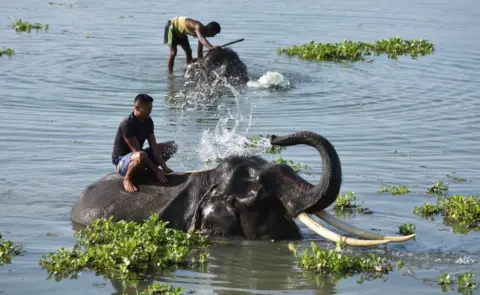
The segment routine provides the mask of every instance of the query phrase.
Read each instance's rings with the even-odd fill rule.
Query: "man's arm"
[[[156,138],[153,132],[152,134],[150,134],[148,138],[149,146],[151,147],[153,154],[153,156],[158,164],[162,167],[163,170],[167,171],[171,171],[171,169],[167,167],[167,166],[163,158],[160,150],[156,141]]]
[[[201,23],[197,22],[196,21],[195,27],[195,31],[198,38],[199,42],[200,43],[207,47],[209,49],[214,49],[215,47],[209,43],[207,39],[204,37],[203,32],[203,26]]]
[[[138,142],[136,138],[137,137],[134,137],[128,138],[124,136],[124,139],[132,151],[133,153],[141,151],[140,150],[139,144]]]

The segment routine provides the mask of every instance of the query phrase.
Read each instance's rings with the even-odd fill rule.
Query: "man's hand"
[[[158,178],[161,183],[165,183],[167,182],[167,178],[165,176],[166,172],[165,171],[161,169],[157,169],[156,173],[156,177]]]
[[[215,45],[211,45],[211,47],[209,49],[211,50],[220,49],[221,47]]]

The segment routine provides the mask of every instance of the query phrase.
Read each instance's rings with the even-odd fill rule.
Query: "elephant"
[[[295,221],[299,220],[316,233],[329,240],[355,246],[370,246],[409,240],[415,236],[386,236],[364,231],[338,219],[324,210],[335,202],[340,190],[342,179],[341,163],[336,150],[330,141],[317,133],[306,131],[301,131],[283,136],[270,135],[269,140],[272,146],[292,146],[302,144],[315,148],[321,155],[322,168],[319,183],[314,185],[304,179],[288,165],[267,161],[259,155],[248,156],[232,155],[222,160],[215,168],[196,171],[173,172],[169,174],[167,183],[160,183],[151,172],[140,173],[134,180],[140,191],[130,193],[124,190],[121,176],[113,172],[90,184],[82,191],[79,199],[72,209],[72,221],[82,226],[88,225],[95,219],[112,217],[113,221],[135,221],[141,223],[156,212],[161,220],[168,221],[168,226],[182,231],[195,230],[210,236],[263,240],[302,240],[302,235]],[[357,235],[366,239],[347,238],[320,225],[309,215],[315,215],[326,222],[348,233]]]
[[[190,62],[187,67],[184,75],[187,81],[193,81],[197,83],[204,83],[211,84],[218,81],[226,83],[233,86],[245,86],[249,79],[247,67],[241,60],[236,52],[229,48],[220,48],[208,51],[204,57],[195,59]]]

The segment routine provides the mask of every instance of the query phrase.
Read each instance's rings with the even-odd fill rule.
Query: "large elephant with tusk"
[[[152,213],[156,213],[173,228],[185,231],[193,228],[209,235],[240,237],[247,239],[296,240],[302,238],[295,219],[300,220],[310,229],[329,240],[356,246],[369,246],[409,240],[415,236],[385,236],[363,231],[338,219],[324,210],[334,202],[339,194],[342,178],[342,173],[340,159],[333,145],[324,137],[312,132],[299,132],[284,136],[270,136],[271,145],[288,146],[303,144],[314,147],[320,153],[322,162],[322,172],[319,183],[314,185],[300,177],[290,166],[269,162],[258,156],[231,156],[225,159],[213,169],[200,171],[173,173],[168,176],[168,183],[161,184],[150,174],[139,175],[135,181],[140,190],[131,194],[125,191],[122,184],[122,177],[114,173],[107,175],[86,187],[72,210],[72,220],[81,225],[88,225],[95,219],[112,217],[116,221],[123,220],[141,222],[149,218]],[[344,237],[320,225],[309,215],[315,215],[326,222],[346,232],[365,238],[365,240]]]

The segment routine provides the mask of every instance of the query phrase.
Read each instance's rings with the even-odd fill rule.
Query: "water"
[[[373,249],[356,249],[348,251],[371,251],[405,263],[405,270],[389,274],[387,281],[379,280],[357,284],[358,276],[333,284],[321,278],[303,276],[285,244],[253,241],[233,242],[227,247],[213,248],[207,270],[180,270],[159,279],[201,294],[303,294],[404,293],[439,294],[436,279],[443,270],[455,274],[473,270],[478,284],[479,234],[474,232],[464,235],[454,233],[438,219],[430,222],[413,214],[414,207],[435,199],[424,194],[436,180],[446,180],[451,194],[479,194],[480,153],[478,148],[480,79],[478,75],[480,40],[478,36],[480,9],[476,1],[372,1],[368,3],[356,1],[323,1],[313,6],[306,1],[217,2],[100,1],[63,2],[3,0],[0,12],[0,44],[16,50],[16,56],[0,58],[0,160],[3,168],[0,174],[0,230],[5,238],[24,245],[26,252],[8,265],[0,267],[0,294],[116,294],[115,284],[86,271],[76,280],[61,281],[46,280],[46,273],[38,267],[41,255],[74,244],[69,212],[85,186],[111,171],[110,156],[114,136],[120,119],[131,112],[133,99],[137,93],[149,93],[155,98],[153,115],[158,141],[175,139],[180,149],[168,165],[178,171],[203,168],[207,158],[239,151],[238,146],[246,136],[265,134],[283,135],[306,129],[322,134],[334,144],[341,158],[344,175],[342,194],[351,191],[375,214],[348,217],[357,226],[394,235],[401,223],[414,223],[417,228],[417,240]],[[168,49],[163,43],[163,28],[167,19],[175,15],[189,15],[205,22],[215,19],[222,25],[222,33],[210,41],[217,45],[241,38],[246,40],[233,46],[248,67],[253,80],[247,92],[223,96],[218,100],[186,95],[183,86],[183,52],[178,50],[173,81],[166,76]],[[371,63],[340,64],[324,63],[318,64],[277,55],[276,48],[312,41],[337,42],[343,39],[372,41],[397,35],[409,39],[425,38],[435,44],[436,53],[414,60],[405,56],[393,61],[379,56]],[[319,155],[311,148],[300,146],[283,151],[283,157],[312,166],[312,175],[305,177],[313,182],[317,180],[320,169]],[[47,33],[18,34],[8,26],[17,18],[51,25]],[[375,193],[383,184],[408,185],[413,192],[402,196]],[[264,87],[268,72],[279,74],[286,87]],[[303,227],[305,247],[312,240],[325,247],[333,247]],[[448,174],[466,178],[468,182],[456,183],[447,178]],[[47,236],[48,231],[58,236]]]

